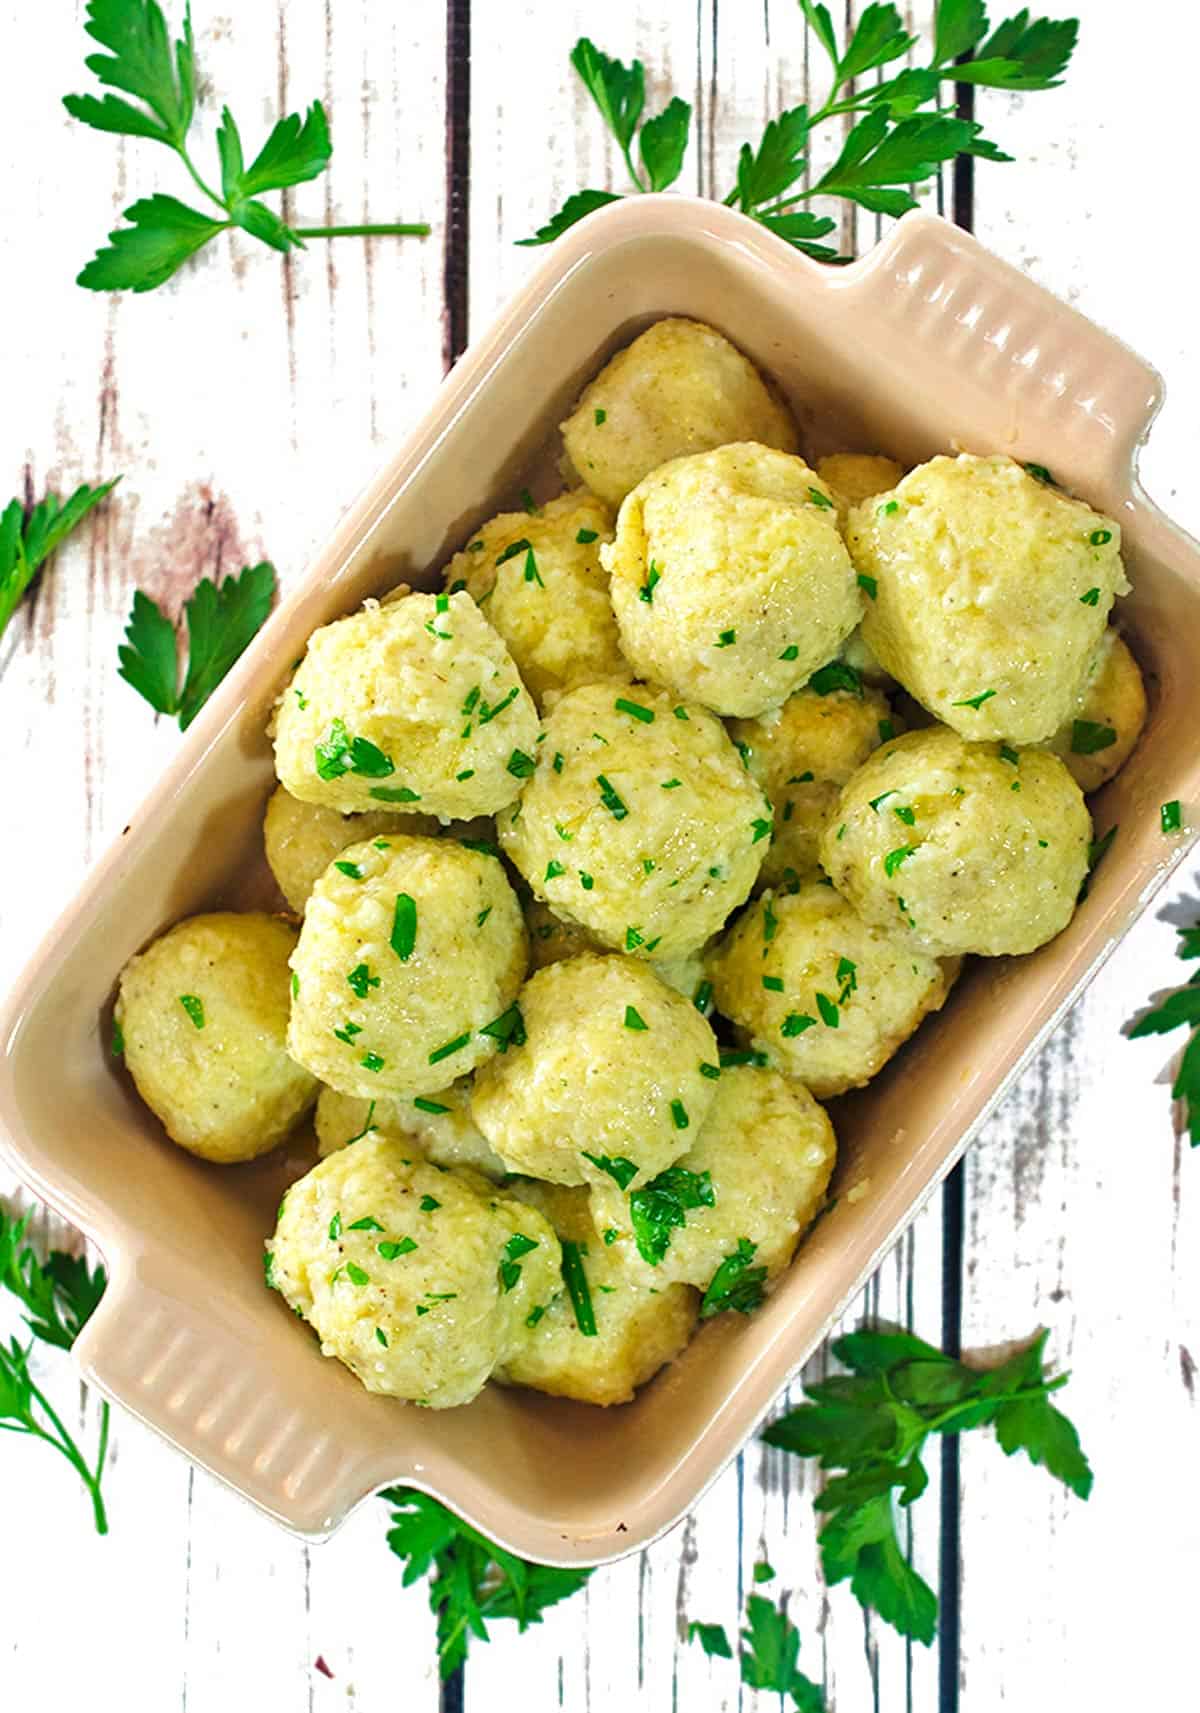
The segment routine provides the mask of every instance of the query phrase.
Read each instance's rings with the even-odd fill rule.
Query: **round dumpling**
[[[495,813],[519,795],[524,766],[537,738],[537,712],[502,641],[466,593],[439,596],[407,593],[382,605],[374,604],[316,630],[277,711],[275,729],[276,770],[283,785],[296,798],[347,812],[387,808],[431,814],[443,820]]]
[[[574,920],[560,918],[545,902],[533,898],[525,907],[525,918],[529,938],[531,971],[577,955],[582,952],[601,949],[593,936]]]
[[[774,835],[763,862],[759,885],[794,890],[821,874],[817,843],[841,787],[874,749],[895,731],[895,723],[886,699],[878,691],[863,689],[858,693],[837,688],[822,694],[805,687],[778,708],[752,721],[731,721],[729,729],[751,772],[774,806]]]
[[[1092,826],[1081,792],[1059,758],[1041,750],[967,741],[943,726],[907,733],[875,752],[846,785],[822,838],[821,859],[837,888],[865,920],[885,929],[899,944],[937,957],[971,952],[991,956],[1030,952],[1058,934],[1071,919],[1087,869]]]
[[[754,443],[738,443],[671,462],[648,476],[622,503],[614,543],[603,550],[624,651],[640,676],[662,684],[725,715],[754,716],[783,701],[831,658],[860,620],[863,601],[827,489],[801,459]]]
[[[889,491],[897,485],[904,475],[904,467],[892,459],[876,454],[837,453],[822,458],[816,466],[818,475],[828,488],[834,499],[840,523],[844,523],[850,510],[867,499]]]
[[[939,720],[968,737],[1030,743],[1052,736],[1072,714],[1104,631],[1115,595],[1127,592],[1117,523],[1033,476],[1010,457],[939,456],[908,474],[885,500],[868,500],[851,512],[846,537],[856,567],[870,585],[862,629],[865,640],[884,667]]]
[[[264,821],[264,842],[267,861],[277,884],[290,909],[302,916],[315,881],[347,845],[397,831],[414,834],[436,834],[439,824],[433,817],[412,815],[403,817],[384,811],[352,815],[294,798],[282,787],[277,787],[268,803]]]
[[[289,957],[297,941],[294,928],[267,914],[214,913],[193,917],[176,925],[128,963],[121,974],[115,1014],[127,1067],[139,1092],[174,1142],[204,1159],[224,1164],[251,1160],[276,1147],[317,1099],[317,1080],[288,1053]]]
[[[539,1210],[554,1227],[562,1243],[564,1277],[570,1288],[532,1311],[515,1351],[495,1374],[497,1380],[602,1406],[630,1402],[636,1390],[685,1347],[697,1322],[698,1293],[687,1286],[638,1278],[600,1238],[591,1219],[588,1191],[521,1180],[509,1186],[507,1193]]]
[[[926,1016],[943,1005],[959,966],[914,951],[861,918],[830,886],[816,882],[787,897],[766,893],[744,912],[707,964],[718,1010],[734,1022],[742,1039],[765,1054],[769,1064],[800,1079],[820,1099],[863,1085],[882,1068]]]
[[[449,840],[395,836],[348,847],[315,885],[292,961],[295,977],[288,1041],[291,1053],[328,1086],[369,1100],[379,1095],[431,1095],[479,1065],[506,1043],[515,1019],[509,1013],[527,969],[527,942],[519,905],[498,859]]]
[[[533,512],[502,513],[483,525],[444,570],[449,591],[466,590],[507,645],[525,686],[541,707],[565,689],[600,678],[628,678],[629,669],[621,654],[607,575],[600,563],[600,543],[612,540],[612,517],[605,504],[583,489],[547,502]]]
[[[1112,627],[1105,632],[1090,677],[1072,717],[1044,746],[1061,758],[1084,794],[1096,791],[1119,771],[1135,747],[1146,719],[1147,703],[1141,672],[1129,649]]]
[[[801,1235],[822,1204],[836,1157],[836,1139],[827,1114],[802,1084],[773,1070],[751,1066],[723,1069],[710,1112],[692,1148],[675,1164],[707,1181],[708,1194],[699,1206],[685,1208],[682,1226],[646,1218],[645,1211],[613,1182],[592,1189],[592,1217],[611,1253],[655,1283],[684,1282],[706,1290],[724,1261],[732,1262],[725,1275],[744,1279],[752,1266],[756,1282],[774,1278],[790,1261]],[[711,1310],[730,1305],[716,1294]]]
[[[268,1251],[267,1279],[320,1336],[322,1353],[344,1362],[368,1390],[441,1408],[469,1403],[496,1367],[517,1349],[528,1314],[560,1289],[560,1246],[549,1223],[536,1211],[467,1169],[443,1170],[426,1163],[399,1138],[372,1131],[362,1140],[327,1157],[286,1192]]]
[[[497,818],[500,844],[533,890],[560,917],[577,922],[603,943],[644,957],[675,958],[699,948],[750,893],[771,832],[770,807],[744,767],[720,722],[704,710],[643,686],[584,686],[564,696],[546,721],[536,769],[518,806]]]
[[[538,970],[520,992],[525,1039],[478,1072],[471,1109],[479,1129],[510,1170],[565,1185],[604,1181],[607,1169],[598,1161],[624,1161],[632,1184],[650,1180],[685,1151],[703,1123],[714,1094],[714,1083],[701,1067],[717,1064],[718,1052],[712,1029],[695,1007],[663,983],[646,964],[626,957],[585,954]]]
[[[402,1097],[379,1096],[370,1101],[325,1087],[320,1091],[315,1114],[315,1127],[321,1158],[357,1141],[374,1128],[415,1141],[422,1155],[436,1166],[469,1166],[492,1178],[504,1178],[506,1170],[472,1120],[470,1109],[471,1079],[465,1078],[432,1096]]]
[[[568,458],[586,486],[615,509],[642,478],[671,459],[747,439],[791,453],[799,449],[792,416],[749,361],[717,330],[695,321],[671,317],[658,322],[612,359],[581,395],[571,415],[561,426]]]

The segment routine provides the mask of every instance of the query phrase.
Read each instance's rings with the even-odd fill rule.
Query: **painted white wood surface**
[[[258,246],[226,238],[171,288],[139,299],[93,298],[71,280],[120,207],[154,188],[186,193],[166,152],[84,133],[57,106],[64,90],[85,87],[80,2],[35,8],[0,0],[0,41],[19,50],[0,200],[4,399],[0,425],[0,490],[18,492],[128,471],[116,504],[60,558],[0,645],[0,730],[7,788],[0,806],[0,981],[7,981],[179,740],[115,676],[116,651],[133,586],[178,603],[198,578],[267,554],[290,582],[361,483],[423,408],[443,369],[446,41],[443,7],[255,1],[196,11],[207,138],[226,98],[251,136],[281,108],[321,96],[332,113],[335,157],[329,177],[292,194],[298,218],[430,218],[429,241],[342,241],[284,263]],[[1186,1145],[1175,1142],[1163,1073],[1170,1043],[1122,1043],[1118,1031],[1141,998],[1171,977],[1172,929],[1152,917],[1134,933],[983,1136],[968,1164],[964,1310],[966,1340],[982,1345],[1048,1324],[1099,1481],[1086,1508],[989,1446],[963,1442],[961,1707],[973,1713],[1013,1706],[1124,1706],[1139,1683],[1187,1703],[1187,1597],[1200,1563],[1200,1492],[1191,1383],[1200,1279]],[[307,1552],[125,1418],[116,1423],[108,1493],[114,1532],[98,1542],[68,1472],[41,1450],[0,1438],[7,1552],[0,1573],[0,1675],[5,1703],[214,1713],[245,1706],[433,1710],[440,1702],[424,1589],[402,1591],[376,1503],[325,1547]],[[1187,230],[1175,211],[1182,173],[1146,165],[1188,159],[1190,86],[1200,32],[1169,0],[1145,0],[1135,35],[1118,0],[1086,0],[1081,57],[1064,90],[1047,97],[982,96],[980,109],[1020,164],[978,169],[975,225],[985,241],[1127,337],[1168,375],[1171,401],[1144,460],[1147,485],[1185,525],[1200,531],[1194,479],[1200,400]],[[611,1570],[523,1639],[504,1628],[468,1665],[463,1703],[582,1710],[753,1707],[732,1668],[680,1643],[686,1618],[722,1621],[732,1636],[755,1560],[769,1558],[804,1637],[801,1663],[841,1713],[935,1708],[939,1659],[865,1620],[844,1589],[825,1592],[816,1569],[810,1470],[753,1446],[671,1538]],[[726,188],[738,141],[804,92],[807,63],[797,9],[783,0],[738,8],[712,0],[614,0],[598,15],[577,0],[475,0],[472,22],[469,324],[477,333],[531,264],[514,246],[575,187],[621,180],[565,56],[579,33],[648,62],[653,92],[678,91],[696,102],[700,127],[681,182],[705,193]],[[942,1219],[936,1202],[881,1271],[868,1306],[940,1338]],[[936,1586],[939,1522],[937,1480],[916,1513],[916,1563]],[[46,1589],[74,1589],[69,1643],[46,1625]],[[80,1391],[53,1355],[38,1368],[60,1399]],[[83,1432],[95,1435],[94,1403],[78,1397]]]

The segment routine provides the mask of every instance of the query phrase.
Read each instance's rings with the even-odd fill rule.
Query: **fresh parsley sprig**
[[[118,227],[78,276],[77,283],[91,290],[145,292],[160,286],[218,234],[235,226],[280,252],[305,247],[305,239],[355,235],[428,235],[427,223],[309,227],[290,226],[260,197],[312,180],[325,170],[333,153],[323,104],[313,101],[305,115],[290,114],[277,121],[258,153],[247,166],[239,129],[227,106],[217,135],[221,187],[218,191],[200,174],[187,145],[195,115],[197,79],[190,1],[185,9],[183,36],[172,44],[158,0],[89,0],[85,30],[108,52],[89,55],[85,62],[101,83],[124,94],[66,95],[63,103],[72,117],[98,130],[155,141],[176,152],[197,188],[220,212],[215,216],[161,193],[137,201],[123,213],[128,225]]]
[[[1191,1033],[1180,1059],[1171,1090],[1172,1099],[1181,1102],[1191,1147],[1200,1146],[1200,1033],[1196,1032],[1200,1026],[1200,968],[1182,986],[1171,990],[1154,1006],[1142,1013],[1129,1030],[1130,1039],[1169,1033],[1179,1028],[1187,1028]],[[1178,928],[1179,940],[1175,954],[1182,960],[1200,959],[1200,926]]]
[[[184,731],[247,647],[268,616],[276,588],[275,569],[263,561],[219,583],[203,578],[183,608],[188,636],[188,663],[184,683],[179,687],[175,624],[142,590],[136,590],[125,634],[127,642],[119,648],[119,675],[160,713],[177,717]]]
[[[1035,91],[1057,88],[1075,50],[1079,20],[1031,19],[1028,7],[991,29],[984,0],[939,0],[928,61],[863,84],[861,80],[909,56],[919,45],[893,3],[866,5],[850,38],[841,45],[828,7],[817,0],[799,0],[805,20],[831,63],[831,82],[824,102],[813,110],[801,103],[769,121],[758,144],[742,144],[733,186],[723,199],[808,255],[822,261],[845,260],[821,240],[835,229],[834,219],[800,206],[816,197],[842,198],[875,213],[897,216],[918,205],[911,189],[935,178],[941,166],[963,154],[1001,162],[1012,159],[984,136],[981,125],[938,103],[951,100],[955,82],[1008,90]],[[570,59],[621,150],[635,193],[665,190],[679,178],[689,138],[692,108],[676,96],[659,115],[640,124],[645,94],[645,67],[639,59],[627,66],[581,38]],[[623,195],[609,190],[580,190],[524,244],[548,244],[584,216]],[[811,137],[822,125],[849,117],[854,119],[836,161],[810,183]],[[642,165],[640,171],[633,154],[635,136]]]
[[[42,1263],[24,1240],[30,1216],[14,1220],[0,1207],[0,1283],[23,1304],[27,1326],[35,1340],[68,1351],[99,1302],[107,1283],[103,1269],[89,1270],[85,1260],[54,1249]],[[101,1488],[109,1435],[110,1413],[107,1401],[101,1403],[99,1440],[94,1465],[91,1465],[30,1373],[29,1358],[33,1347],[13,1338],[7,1347],[0,1343],[0,1431],[24,1434],[45,1442],[65,1457],[78,1474],[91,1498],[96,1531],[107,1534],[107,1519]]]
[[[430,1572],[429,1599],[437,1620],[439,1666],[443,1677],[448,1676],[464,1662],[471,1638],[488,1641],[488,1621],[512,1619],[522,1631],[541,1620],[544,1610],[579,1591],[592,1573],[589,1569],[563,1569],[534,1564],[509,1553],[467,1525],[436,1500],[411,1488],[393,1487],[379,1495],[393,1508],[388,1543],[393,1552],[406,1561],[402,1582],[406,1587]]]
[[[17,606],[33,581],[39,569],[83,519],[116,485],[119,477],[94,488],[84,483],[64,502],[50,491],[27,515],[21,501],[15,498],[0,513],[0,631],[2,635]]]
[[[848,1580],[857,1599],[904,1635],[929,1645],[937,1629],[937,1596],[907,1561],[898,1539],[895,1503],[907,1508],[924,1491],[928,1479],[920,1454],[929,1434],[954,1434],[990,1425],[1006,1455],[1021,1451],[1086,1500],[1094,1480],[1074,1426],[1049,1400],[1068,1377],[1050,1378],[1044,1364],[1045,1330],[1026,1348],[990,1371],[970,1368],[908,1332],[865,1328],[835,1341],[831,1353],[851,1371],[806,1388],[807,1402],[770,1425],[762,1435],[766,1443],[818,1460],[822,1469],[834,1471],[814,1503],[824,1517],[818,1540],[827,1583]]]

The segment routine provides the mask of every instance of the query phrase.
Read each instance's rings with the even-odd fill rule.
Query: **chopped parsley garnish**
[[[384,1228],[380,1222],[368,1214],[344,1228],[349,1231],[382,1231]]]
[[[657,565],[651,560],[645,582],[638,589],[639,599],[648,604],[653,604],[654,590],[661,578]]]
[[[534,1328],[540,1321],[546,1313],[546,1306],[538,1304],[532,1309],[526,1318],[525,1325],[529,1328]]]
[[[450,1106],[432,1100],[425,1097],[414,1097],[413,1102],[414,1107],[426,1113],[436,1115],[446,1114],[452,1110]]]
[[[378,1073],[384,1068],[385,1062],[384,1058],[373,1052],[367,1052],[360,1061],[361,1067],[373,1073]]]
[[[1013,766],[1020,766],[1020,755],[1017,750],[1006,744],[1001,744],[998,753],[1001,760]]]
[[[780,661],[790,662],[796,660],[799,654],[798,646],[793,644],[785,648],[778,657]]]
[[[696,1173],[680,1166],[671,1166],[642,1188],[634,1191],[629,1199],[630,1215],[637,1247],[643,1259],[651,1265],[659,1265],[669,1247],[672,1230],[686,1224],[686,1213],[697,1208],[715,1206],[716,1200],[709,1172]]]
[[[471,769],[466,769],[455,775],[456,782],[464,782],[474,776],[475,770]]]
[[[536,504],[528,487],[523,487],[520,493],[519,499],[523,509],[530,515],[539,515],[541,508]]]
[[[859,572],[856,579],[858,586],[863,589],[870,599],[875,600],[877,596],[877,579]]]
[[[509,1293],[519,1281],[522,1269],[519,1263],[519,1259],[538,1247],[538,1241],[519,1232],[508,1239],[504,1247],[504,1257],[500,1262],[498,1271],[503,1293]]]
[[[415,1240],[407,1236],[397,1241],[390,1240],[382,1242],[377,1245],[377,1251],[382,1258],[389,1261],[397,1259],[416,1250],[418,1246]]]
[[[489,706],[483,701],[480,706],[478,716],[478,722],[480,726],[487,724],[505,710],[517,697],[520,691],[520,684],[513,686],[497,704]]]
[[[420,1211],[427,1212],[437,1211],[442,1205],[436,1198],[429,1194],[424,1194],[419,1204]]]
[[[556,821],[555,824],[555,830],[559,839],[565,842],[572,842],[574,834],[562,824]]]
[[[693,1005],[702,1015],[706,1015],[711,1006],[713,993],[713,987],[710,980],[702,980],[697,986],[692,999]]]
[[[401,961],[407,961],[414,950],[417,931],[417,907],[414,899],[406,893],[396,894],[390,941],[391,948]]]
[[[508,546],[497,558],[495,563],[498,568],[513,559],[524,553],[532,553],[532,545],[527,538],[521,538]]]
[[[600,790],[601,801],[603,805],[613,816],[618,821],[626,818],[629,812],[627,806],[606,776],[602,774],[597,777],[595,782]]]
[[[648,1030],[648,1026],[637,1010],[633,1005],[627,1005],[624,1014],[624,1026],[628,1029],[639,1032]]]
[[[439,593],[435,599],[435,610],[439,615],[447,612],[449,607],[449,595],[446,593]]]
[[[839,690],[845,690],[862,699],[864,693],[862,678],[856,669],[843,661],[835,660],[821,668],[808,680],[808,687],[823,696]]]
[[[556,859],[552,859],[548,864],[545,873],[544,880],[548,882],[553,879],[561,876],[566,872],[563,864]]]
[[[610,1246],[619,1238],[620,1234],[617,1228],[608,1227],[603,1231],[603,1240],[606,1246]]]
[[[125,1041],[121,1023],[114,1018],[110,1040],[110,1053],[112,1057],[119,1058],[123,1056],[125,1049]],[[293,972],[293,982],[297,981]]]
[[[833,501],[820,489],[810,486],[808,490],[808,496],[812,503],[822,509],[833,509]]]
[[[363,880],[363,871],[358,864],[348,861],[339,860],[334,863],[334,867],[341,873],[354,880]]]
[[[915,812],[910,806],[902,805],[894,808],[892,812],[905,824],[911,826],[915,824]]]
[[[686,1109],[681,1100],[673,1099],[670,1104],[671,1113],[675,1129],[684,1130],[688,1128],[690,1120]]]
[[[650,709],[624,698],[618,698],[614,704],[616,710],[627,714],[639,721],[646,724],[654,722],[655,713]]]
[[[1099,601],[1100,591],[1098,587],[1092,587],[1079,597],[1080,603],[1093,607],[1097,606]]]
[[[701,1062],[699,1066],[700,1074],[707,1079],[712,1080],[718,1080],[721,1074],[720,1067],[708,1062]]]
[[[352,1283],[357,1287],[364,1287],[370,1282],[368,1273],[356,1263],[349,1261],[345,1263],[345,1272]]]
[[[732,628],[722,631],[719,635],[715,646],[722,649],[736,643],[736,630]]]
[[[482,927],[492,912],[493,906],[489,905],[479,912],[476,917],[476,925],[477,929]]]
[[[653,859],[648,858],[644,858],[642,863],[643,871],[647,876],[654,872],[656,865]]]
[[[977,710],[988,700],[994,697],[997,692],[993,689],[987,689],[974,696],[954,702],[951,706],[958,707],[968,707]]]
[[[685,708],[681,705],[677,705],[672,710],[674,717],[680,720],[689,721],[689,716]]]
[[[535,759],[519,749],[514,748],[506,765],[506,770],[513,776],[517,778],[526,778],[532,775],[537,767]]]
[[[446,1043],[429,1054],[427,1062],[431,1065],[438,1063],[460,1051],[470,1043],[470,1032],[461,1035]]]
[[[363,1032],[362,1026],[356,1024],[348,1020],[342,1028],[333,1030],[334,1036],[347,1044],[352,1044],[356,1036]]]
[[[837,1003],[823,992],[817,992],[815,996],[818,1010],[822,1020],[827,1026],[834,1029],[838,1028],[840,1020],[840,1015]]]
[[[191,994],[179,995],[179,1002],[195,1028],[201,1031],[205,1026],[205,1013],[202,1000],[198,996]]]
[[[728,1049],[722,1048],[719,1052],[719,1060],[721,1069],[731,1068],[746,1065],[751,1065],[762,1068],[768,1063],[764,1052],[751,1049]]]
[[[1111,726],[1086,720],[1077,719],[1072,723],[1071,752],[1075,754],[1086,755],[1095,753],[1111,746],[1117,741],[1116,731]]]
[[[1172,800],[1162,804],[1160,810],[1161,831],[1166,835],[1178,832],[1182,826],[1182,817],[1181,804],[1179,800]]]
[[[390,776],[395,770],[393,761],[374,744],[362,737],[351,738],[344,721],[336,717],[331,723],[327,737],[315,746],[314,753],[316,771],[322,780],[329,781],[342,777],[348,772],[362,777],[379,778]]]
[[[781,1035],[785,1038],[793,1038],[800,1035],[808,1029],[816,1025],[816,1019],[806,1014],[791,1013],[785,1019],[781,1027]]]
[[[556,773],[561,774],[564,766],[564,755],[560,752],[556,752],[553,758],[552,767]]]
[[[785,985],[781,977],[763,975],[761,979],[763,988],[768,991],[778,992],[783,993]]]
[[[510,1046],[520,1046],[525,1044],[527,1038],[522,1013],[519,1005],[515,1000],[504,1012],[480,1029],[479,1034],[497,1041],[501,1054],[505,1054]]]
[[[678,778],[674,777],[670,779],[660,783],[660,788],[666,790],[673,790],[681,787],[682,783]]]
[[[369,989],[380,986],[380,978],[371,975],[369,967],[366,963],[359,963],[348,975],[346,980],[358,998],[362,999],[367,997]]]
[[[634,1162],[623,1156],[611,1157],[604,1155],[595,1155],[584,1151],[583,1156],[617,1183],[619,1189],[624,1191],[636,1176],[639,1168]]]
[[[594,542],[598,539],[598,532],[585,528],[580,528],[575,539],[577,544],[588,545]]]
[[[1090,533],[1088,538],[1089,544],[1095,547],[1100,547],[1108,544],[1113,538],[1113,532],[1106,528],[1100,528]]]
[[[387,1335],[381,1326],[375,1326],[375,1335],[376,1339],[385,1349],[388,1348],[389,1343]]]
[[[368,795],[373,799],[390,803],[411,803],[420,801],[420,794],[413,791],[407,787],[375,787],[370,789]]]
[[[893,722],[889,719],[885,719],[878,721],[878,731],[881,743],[886,743],[890,741],[894,738],[895,734]]]
[[[896,790],[892,789],[884,792],[875,798],[869,801],[869,807],[878,814],[879,806],[891,796],[896,794]]]
[[[745,1237],[740,1237],[734,1251],[723,1259],[715,1271],[704,1293],[700,1308],[700,1318],[708,1318],[728,1310],[749,1314],[764,1301],[767,1270],[765,1266],[751,1267],[758,1245]]]
[[[857,967],[855,963],[843,955],[839,960],[836,972],[836,978],[839,984],[838,1005],[844,1005],[851,994],[857,990]]]
[[[591,874],[581,870],[579,872],[579,878],[581,886],[585,891],[591,891],[594,886],[594,880]]]
[[[778,919],[769,897],[764,901],[763,926],[763,940],[768,944],[774,939],[778,926]]]
[[[889,877],[894,876],[903,863],[915,852],[916,847],[905,845],[892,850],[885,856],[884,863],[885,874]]]
[[[888,516],[896,514],[899,509],[899,502],[891,500],[884,503],[877,508],[877,515]]]
[[[625,950],[632,951],[644,944],[643,936],[635,926],[630,925],[626,927],[625,944]]]
[[[754,835],[752,843],[757,843],[762,839],[770,836],[773,830],[772,824],[770,820],[760,818],[755,820],[751,824]]]
[[[595,426],[601,426],[607,421],[607,411],[601,408],[594,409],[594,422]]]
[[[465,848],[493,858],[499,859],[500,853],[498,846],[489,841],[469,838],[464,838],[457,841]]]
[[[1050,471],[1043,465],[1031,462],[1026,462],[1023,467],[1034,478],[1050,486],[1058,486]]]
[[[340,1211],[335,1211],[328,1228],[328,1240],[335,1243],[341,1235],[342,1227],[342,1217]]]
[[[571,1300],[576,1326],[580,1334],[586,1337],[596,1337],[597,1331],[593,1305],[579,1245],[571,1240],[564,1239],[561,1243],[561,1269],[564,1283]]]

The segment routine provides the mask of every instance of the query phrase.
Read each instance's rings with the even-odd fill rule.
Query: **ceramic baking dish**
[[[0,1015],[0,1126],[4,1155],[32,1189],[100,1245],[112,1283],[75,1350],[85,1378],[294,1531],[320,1538],[376,1487],[395,1481],[428,1489],[494,1538],[528,1557],[564,1564],[597,1563],[640,1547],[677,1521],[724,1466],[961,1153],[979,1124],[1192,842],[1160,834],[1159,803],[1200,804],[1192,690],[1200,646],[1200,550],[1150,504],[1138,486],[1133,461],[1161,399],[1158,377],[1124,346],[936,217],[908,215],[863,262],[838,270],[811,263],[741,216],[707,202],[646,196],[602,210],[555,243],[523,292],[453,370],[418,429],[369,490],[180,744],[178,757],[39,950]],[[977,965],[884,1074],[834,1111],[841,1144],[835,1203],[759,1314],[719,1318],[632,1405],[607,1411],[491,1385],[471,1407],[436,1414],[368,1395],[263,1285],[261,1253],[280,1191],[312,1158],[309,1138],[251,1167],[210,1168],[168,1144],[107,1053],[114,976],[129,956],[178,917],[206,908],[266,901],[259,826],[273,771],[264,727],[274,698],[312,629],[403,578],[422,585],[472,529],[544,468],[552,434],[585,379],[654,317],[680,313],[716,324],[772,375],[793,402],[812,456],[837,447],[883,450],[910,464],[951,447],[1034,459],[1122,523],[1134,591],[1120,613],[1150,686],[1151,715],[1134,763],[1092,803],[1098,830],[1121,828],[1071,928],[1036,956]]]

